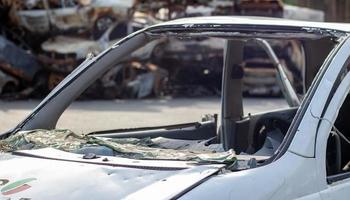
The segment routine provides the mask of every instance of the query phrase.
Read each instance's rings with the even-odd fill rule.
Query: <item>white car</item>
[[[184,199],[271,199],[275,200],[288,199],[312,199],[333,200],[350,199],[350,153],[349,149],[350,123],[347,123],[350,103],[350,98],[347,98],[350,88],[349,60],[350,56],[350,24],[318,23],[254,17],[200,17],[170,21],[138,31],[118,42],[95,57],[90,57],[69,75],[34,109],[30,115],[10,131],[1,134],[0,151],[0,197],[4,199]],[[218,122],[210,118],[202,122],[145,128],[108,130],[78,135],[69,130],[55,130],[58,119],[71,103],[95,80],[112,67],[117,66],[137,49],[154,40],[165,37],[195,38],[200,37],[213,37],[225,39],[225,47],[221,113]],[[246,42],[254,40],[267,54],[276,67],[279,84],[290,108],[255,114],[243,115],[242,94],[242,79],[244,74],[241,63],[243,59],[242,50]],[[296,39],[301,41],[305,58],[303,77],[305,95],[296,94],[285,72],[285,68],[267,41],[268,38],[279,39]]]

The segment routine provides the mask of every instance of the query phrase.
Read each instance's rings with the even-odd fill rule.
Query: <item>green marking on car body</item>
[[[19,180],[9,184],[2,188],[1,191],[3,193],[5,193],[10,190],[14,189],[23,185],[32,181],[36,180],[36,178],[27,178],[25,179]]]

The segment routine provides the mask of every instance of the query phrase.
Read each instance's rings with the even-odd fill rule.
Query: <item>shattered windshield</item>
[[[324,55],[308,64],[306,57],[311,55],[304,49],[313,49],[319,41],[306,42],[294,38],[290,39],[237,38],[233,41],[223,37],[176,37],[172,36],[155,39],[135,51],[107,71],[84,92],[61,116],[54,130],[39,129],[18,132],[5,139],[0,141],[0,152],[7,152],[44,148],[48,147],[79,154],[92,154],[106,156],[115,156],[134,159],[157,159],[234,164],[239,156],[246,155],[268,158],[273,155],[282,142],[307,89],[311,83],[310,79],[316,74],[324,59],[333,47],[325,43]],[[292,96],[298,101],[289,100]],[[100,100],[91,102],[91,98]],[[223,98],[226,103],[221,104]]]

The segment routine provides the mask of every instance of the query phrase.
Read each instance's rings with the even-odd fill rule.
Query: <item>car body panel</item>
[[[332,183],[328,183],[326,171],[326,166],[322,163],[326,163],[326,159],[327,141],[333,126],[331,125],[335,122],[340,109],[346,97],[350,90],[350,75],[348,72],[335,92],[333,97],[327,106],[324,115],[321,119],[317,135],[316,142],[316,150],[315,155],[318,159],[318,166],[317,170],[320,175],[318,178],[322,186],[321,196],[325,199],[345,199],[344,197],[349,196],[348,190],[350,183],[350,179],[348,178],[338,182]],[[346,192],[348,195],[345,196]]]
[[[317,173],[313,170],[316,164],[315,159],[304,158],[289,152],[287,152],[282,158],[275,162],[268,165],[253,169],[215,176],[193,189],[181,198],[179,199],[255,199],[270,200],[293,199],[308,195],[318,191],[319,185],[314,182]],[[303,173],[306,171],[310,173]]]
[[[155,199],[164,199],[170,198],[182,191],[187,187],[218,172],[223,165],[210,165],[192,166],[183,162],[173,161],[144,161],[112,157],[108,157],[93,159],[98,161],[84,160],[81,158],[83,155],[68,153],[48,148],[38,150],[17,152],[19,155],[2,154],[0,157],[1,162],[0,171],[1,183],[6,183],[0,186],[0,197],[5,198],[10,197],[15,199],[19,198],[46,199],[55,199],[59,198],[66,199],[119,199],[123,198],[132,199],[136,199],[140,192],[151,190],[158,192],[160,190],[154,190],[158,185],[162,185],[164,192],[158,194],[152,193]],[[17,181],[30,178],[31,182],[26,183],[27,187],[24,191],[16,191],[14,187],[10,187],[11,183]],[[70,161],[34,157],[39,155],[70,158]],[[129,167],[125,167],[120,163],[129,163]],[[25,170],[21,163],[26,163]],[[10,190],[15,190],[11,194]],[[159,194],[164,194],[163,198]],[[40,165],[36,164],[40,161]]]
[[[308,157],[315,157],[315,139],[317,134],[319,118],[322,114],[328,98],[331,91],[334,85],[339,73],[347,59],[349,58],[350,46],[350,41],[348,38],[345,43],[340,47],[333,59],[330,55],[329,60],[330,64],[324,76],[321,81],[319,86],[317,90],[313,96],[318,97],[326,97],[324,98],[313,98],[310,103],[304,115],[303,120],[300,124],[298,129],[289,148],[289,150],[303,156]]]

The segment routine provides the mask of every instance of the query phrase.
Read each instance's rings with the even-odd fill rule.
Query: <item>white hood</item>
[[[175,197],[183,192],[188,188],[197,184],[206,178],[218,172],[224,165],[207,165],[195,166],[190,163],[174,161],[144,161],[112,157],[103,157],[87,160],[82,158],[82,155],[64,152],[54,149],[48,148],[46,149],[14,152],[15,155],[7,154],[0,154],[0,199],[4,199],[8,198],[15,199],[25,198],[38,199],[151,199],[167,199]]]

